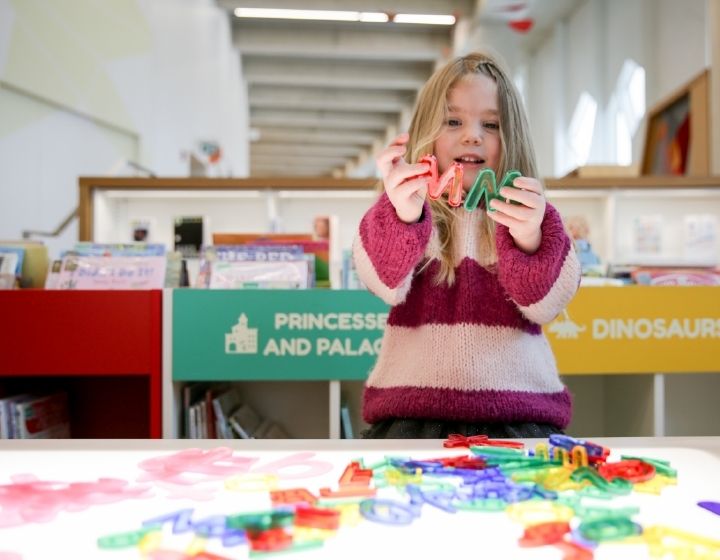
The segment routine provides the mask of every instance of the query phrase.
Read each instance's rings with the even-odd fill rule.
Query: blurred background
[[[0,238],[18,238],[23,230],[54,230],[77,205],[78,175],[131,175],[237,177],[289,176],[374,177],[373,153],[407,125],[417,91],[436,66],[453,56],[479,48],[492,48],[504,57],[525,100],[531,123],[542,176],[559,177],[580,166],[594,164],[637,166],[643,148],[646,109],[706,68],[718,65],[718,0],[419,0],[314,0],[306,2],[271,0],[0,0]],[[72,222],[62,243],[66,248],[78,235]],[[712,95],[716,128],[720,95]]]

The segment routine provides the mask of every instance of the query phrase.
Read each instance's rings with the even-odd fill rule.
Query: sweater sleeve
[[[429,203],[425,203],[421,218],[417,223],[409,224],[400,221],[387,195],[383,193],[376,203],[371,207],[361,220],[358,233],[353,244],[353,256],[358,276],[369,289],[388,304],[395,305],[404,301],[410,286],[415,269],[422,259],[430,238],[432,221]]]
[[[498,224],[496,230],[496,241],[498,257],[498,270],[499,280],[505,290],[527,319],[538,324],[549,323],[562,311],[576,293],[580,282],[581,268],[571,241],[566,232],[558,211],[548,203],[541,228],[542,238],[540,246],[534,254],[530,255],[517,248],[507,226]]]

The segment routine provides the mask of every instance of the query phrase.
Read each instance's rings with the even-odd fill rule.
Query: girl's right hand
[[[406,144],[409,139],[409,133],[403,133],[393,140],[391,144],[380,152],[376,158],[376,163],[381,174],[385,190],[396,212],[399,219],[406,223],[416,223],[421,215],[428,187],[430,165],[426,163],[408,164],[403,157],[407,151]]]

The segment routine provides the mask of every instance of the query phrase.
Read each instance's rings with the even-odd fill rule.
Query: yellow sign
[[[674,287],[646,286],[628,286],[624,287],[582,287],[565,312],[543,328],[554,351],[561,374],[683,373],[720,372],[720,287],[702,286]]]

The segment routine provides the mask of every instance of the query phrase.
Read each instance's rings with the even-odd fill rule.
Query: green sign
[[[203,290],[182,289],[173,291],[172,332],[173,379],[190,381],[235,380],[361,380],[366,378],[377,357],[389,308],[379,298],[364,290]]]

